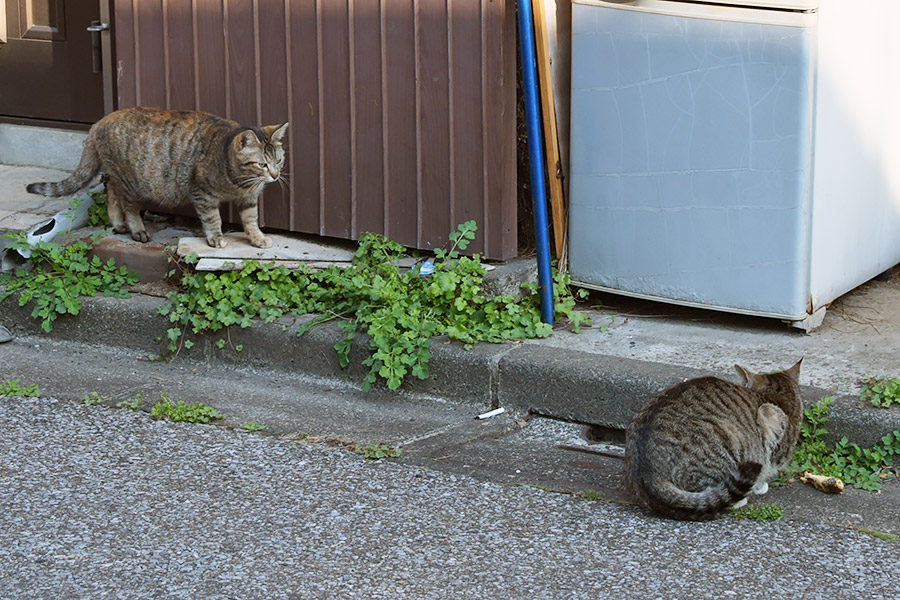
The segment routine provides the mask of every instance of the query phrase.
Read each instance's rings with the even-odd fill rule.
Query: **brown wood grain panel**
[[[450,47],[451,57],[450,90],[452,127],[450,132],[451,140],[451,196],[450,201],[451,229],[455,230],[458,225],[469,220],[475,220],[479,229],[474,239],[467,251],[483,253],[484,249],[484,204],[484,154],[482,116],[484,108],[482,86],[482,51],[481,27],[482,23],[481,0],[449,0],[450,14]]]
[[[320,55],[320,109],[322,128],[320,132],[322,165],[322,218],[320,226],[320,234],[329,236],[347,238],[351,237],[351,196],[352,190],[350,104],[349,17],[347,0],[320,0],[319,7]]]
[[[194,64],[195,64],[195,90],[197,109],[221,116],[226,116],[226,92],[224,10],[222,0],[193,0],[194,8],[194,25],[196,33]]]
[[[288,86],[286,28],[286,0],[258,0],[259,48],[259,70],[257,76],[259,80],[260,125],[275,125],[288,121]],[[291,199],[287,184],[283,185],[278,183],[267,186],[260,210],[261,224],[269,228],[284,230],[290,230],[290,212]]]
[[[515,5],[513,0],[483,0],[484,26],[483,44],[484,50],[484,111],[485,155],[484,170],[486,175],[485,196],[485,256],[499,260],[509,258],[516,255],[516,232],[517,222],[515,156],[515,97],[516,61],[515,38],[516,34]]]
[[[191,0],[164,0],[165,38],[165,53],[167,80],[167,108],[186,110],[196,110],[194,90],[194,60],[193,9]]]
[[[164,106],[168,97],[174,107],[197,107],[253,126],[290,120],[288,143],[290,190],[284,197],[277,187],[269,188],[261,213],[267,227],[351,239],[368,230],[379,231],[406,245],[429,250],[441,245],[458,223],[475,218],[480,235],[470,249],[492,258],[508,258],[516,252],[515,117],[515,0],[115,0],[119,107],[139,104]]]
[[[413,0],[384,0],[382,22],[383,34],[382,49],[384,65],[384,87],[383,92],[385,133],[384,158],[386,183],[386,235],[404,245],[417,246],[417,208],[418,200],[417,177],[416,100],[416,69],[415,60],[416,52],[414,4]]]
[[[133,0],[115,0],[114,7],[115,29],[115,52],[118,63],[118,69],[116,81],[117,107],[122,108],[135,106],[137,102],[136,93],[136,76],[135,37],[134,32],[135,28]]]
[[[227,117],[246,125],[257,125],[257,98],[256,87],[257,57],[254,27],[254,8],[252,0],[225,0],[225,28],[227,100],[226,107]]]
[[[384,172],[382,92],[381,31],[381,11],[378,3],[367,0],[353,0],[351,4],[353,47],[352,63],[354,88],[353,109],[354,146],[353,155],[354,187],[352,193],[354,208],[351,234],[355,240],[364,232],[382,233],[384,229]]]
[[[449,69],[447,0],[419,0],[417,26],[418,90],[419,196],[419,246],[430,249],[443,246],[451,230],[450,219]]]
[[[290,126],[288,131],[289,139],[289,176],[291,183],[293,213],[291,223],[291,230],[309,233],[319,233],[320,221],[320,204],[319,103],[317,5],[316,0],[290,0],[289,15],[288,53],[290,65]]]
[[[226,116],[244,125],[251,126],[257,125],[257,60],[254,5],[253,0],[224,0],[226,69]],[[230,204],[222,209],[222,218],[232,223],[240,222],[236,208]]]
[[[162,0],[136,0],[135,13],[137,28],[136,50],[137,66],[137,89],[136,100],[138,105],[161,108],[166,106],[166,93],[165,60]]]

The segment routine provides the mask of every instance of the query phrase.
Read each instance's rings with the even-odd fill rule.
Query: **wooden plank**
[[[539,78],[547,174],[550,190],[554,243],[557,260],[562,260],[565,244],[566,220],[561,175],[561,168],[555,106],[552,84],[549,43],[544,0],[532,0],[534,20],[536,55]]]
[[[418,15],[416,24],[417,52],[417,110],[419,171],[418,244],[420,248],[440,248],[446,243],[451,229],[450,218],[450,153],[448,35],[448,20],[446,0],[417,0]]]
[[[195,92],[197,109],[221,116],[226,115],[226,76],[225,57],[224,12],[221,0],[195,0],[193,5],[194,9],[194,22],[196,41],[194,47]]]
[[[137,90],[138,66],[136,54],[136,17],[132,0],[115,0],[114,13],[116,31],[115,40],[115,54],[118,61],[118,69],[116,90],[117,94],[117,108],[125,108],[137,105]]]
[[[484,63],[482,129],[485,148],[483,171],[485,175],[485,215],[479,226],[485,237],[485,256],[494,259],[505,260],[517,254],[516,144],[516,92],[514,83],[516,79],[516,8],[514,0],[482,0],[482,43]]]
[[[256,75],[259,113],[259,117],[255,125],[263,126],[272,125],[279,125],[289,120],[288,93],[288,67],[286,31],[287,8],[284,0],[257,0],[258,29],[256,36],[259,49],[259,67]],[[288,185],[284,181],[266,187],[260,206],[260,224],[268,228],[275,228],[281,230],[289,230],[291,223],[291,200]]]
[[[383,157],[385,176],[385,201],[384,234],[403,245],[417,246],[417,210],[418,194],[417,185],[416,100],[416,72],[415,9],[413,0],[393,0],[382,4],[382,29],[384,138]]]
[[[144,0],[136,4],[135,16],[137,27],[136,49],[137,73],[136,104],[149,107],[166,108],[166,87],[168,83],[165,72],[163,10],[162,0]]]
[[[165,43],[165,70],[168,83],[166,91],[166,107],[171,109],[188,110],[196,109],[195,97],[194,48],[194,35],[192,2],[170,0],[164,3]]]
[[[352,115],[353,130],[352,167],[354,174],[352,196],[353,208],[351,237],[356,240],[364,232],[383,232],[385,207],[383,100],[382,30],[381,25],[382,19],[380,3],[369,0],[351,0],[352,38],[352,74],[353,82]]]
[[[320,118],[320,150],[322,174],[320,196],[322,220],[320,224],[320,235],[349,239],[351,235],[352,207],[352,185],[351,138],[353,134],[350,124],[351,109],[349,11],[348,0],[319,0],[318,24],[320,37],[319,69],[320,93],[319,104]]]
[[[317,2],[290,0],[288,4],[289,9],[287,43],[288,43],[290,92],[288,147],[289,175],[291,191],[291,231],[319,234],[321,221],[320,188],[321,169],[320,156],[320,133],[318,59],[319,38],[318,33]]]
[[[482,25],[481,0],[453,0],[450,6],[450,93],[451,118],[450,143],[451,184],[450,229],[455,232],[458,224],[474,219],[479,227],[475,237],[466,252],[484,253],[487,224],[484,219],[485,205],[484,141],[482,133],[482,113],[484,109],[484,99],[482,73],[483,56],[481,29]]]

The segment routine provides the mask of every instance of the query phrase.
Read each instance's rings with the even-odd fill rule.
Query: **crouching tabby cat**
[[[108,115],[92,126],[85,143],[80,163],[72,175],[59,183],[33,183],[26,186],[28,192],[48,196],[61,196],[74,193],[86,187],[101,170],[107,175],[108,212],[111,225],[118,234],[130,230],[133,239],[140,242],[150,241],[140,215],[143,202],[152,201],[164,208],[190,203],[200,218],[207,243],[213,247],[225,247],[218,205],[228,202],[236,204],[245,231],[254,247],[269,247],[272,241],[263,235],[258,224],[258,198],[265,185],[279,179],[285,158],[282,143],[288,124],[258,128],[245,127],[236,122],[202,112],[158,110],[138,107],[119,110]]]
[[[735,364],[744,386],[712,377],[705,377],[687,381],[663,391],[634,417],[626,432],[625,480],[628,488],[642,504],[661,515],[673,518],[696,520],[713,518],[731,506],[743,506],[751,492],[762,494],[768,490],[768,483],[790,459],[798,441],[803,413],[799,384],[800,360],[789,370],[768,374],[754,374]]]

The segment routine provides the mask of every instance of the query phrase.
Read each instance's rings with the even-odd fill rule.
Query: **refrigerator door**
[[[819,0],[717,0],[717,4],[724,4],[752,8],[759,8],[804,11],[813,11],[819,8]],[[672,0],[677,2],[692,3],[709,3],[705,0]]]
[[[650,0],[627,4],[577,1],[573,8],[569,262],[572,279],[583,285],[623,294],[799,321],[808,314],[814,80],[816,28],[686,16],[649,11]],[[731,13],[774,13],[780,17],[791,12],[716,7]],[[710,7],[680,2],[656,2],[667,7],[701,9]]]
[[[602,7],[680,17],[759,24],[765,24],[800,27],[809,27],[815,25],[818,0],[735,0],[717,3],[697,2],[690,0],[573,0],[573,4]],[[573,8],[573,22],[576,17]]]

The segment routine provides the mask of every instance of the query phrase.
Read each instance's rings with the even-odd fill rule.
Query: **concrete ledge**
[[[560,419],[624,430],[632,417],[648,400],[667,387],[688,378],[712,374],[672,366],[590,353],[529,344],[523,345],[500,360],[499,371],[500,386],[499,399],[501,405],[519,412],[531,412]]]
[[[71,171],[76,168],[80,160],[87,131],[70,130],[0,123],[0,164],[41,167]]]
[[[370,394],[381,400],[421,402],[424,398],[470,405],[474,413],[501,406],[514,413],[530,412],[558,419],[624,430],[634,413],[664,388],[686,379],[710,374],[727,378],[731,375],[537,344],[479,344],[469,351],[445,338],[436,338],[431,347],[430,377],[424,381],[410,377],[396,393],[379,382]],[[344,337],[335,321],[318,325],[301,337],[296,334],[300,325],[312,317],[304,316],[267,324],[256,320],[251,327],[187,337],[196,343],[173,360],[175,364],[189,363],[248,365],[274,371],[318,377],[359,385],[368,369],[360,363],[368,354],[368,336],[358,335],[351,349],[351,364],[341,369],[334,345]],[[157,310],[166,300],[137,294],[127,299],[98,297],[82,299],[82,311],[76,318],[65,316],[57,320],[49,337],[84,343],[123,347],[157,356],[166,348],[165,336],[172,323]],[[827,426],[832,442],[844,436],[865,447],[880,442],[881,436],[900,427],[900,411],[865,406],[854,396],[836,395],[815,387],[803,387],[804,402],[808,406],[829,395],[835,398]],[[14,296],[0,303],[0,322],[15,335],[44,335],[39,321],[30,316],[31,306],[19,307]],[[217,340],[230,339],[231,346],[217,347]],[[231,348],[242,344],[241,353]]]

